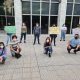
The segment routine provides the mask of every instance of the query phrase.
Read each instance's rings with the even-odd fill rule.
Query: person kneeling
[[[75,55],[77,51],[80,51],[80,43],[79,34],[75,34],[74,38],[69,41],[68,43],[67,50],[69,54],[71,50],[71,49],[75,49],[74,50]]]
[[[14,35],[12,37],[12,42],[10,46],[10,49],[12,57],[14,57],[18,59],[19,58],[23,55],[20,54],[21,50],[21,49],[18,42],[17,41],[17,37],[18,36]]]
[[[3,64],[5,63],[6,57],[6,50],[5,46],[3,42],[0,42],[0,63]]]
[[[45,54],[49,54],[49,57],[51,57],[52,52],[52,48],[51,41],[50,37],[47,37],[45,41],[44,46]]]

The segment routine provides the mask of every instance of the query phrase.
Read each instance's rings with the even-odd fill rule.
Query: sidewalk
[[[43,51],[43,44],[47,35],[42,35],[41,38],[41,45],[35,44],[37,45],[33,45],[33,36],[28,35],[27,37],[26,44],[22,43],[20,45],[22,48],[22,56],[21,58],[17,60],[17,59],[11,57],[9,50],[9,46],[7,49],[8,49],[8,55],[5,65],[0,65],[0,80],[80,80],[80,53],[79,51],[76,55],[72,53],[73,54],[68,54],[66,50],[66,46],[67,42],[70,38],[71,37],[67,36],[67,41],[63,42],[64,41],[60,42],[58,37],[57,39],[57,45],[55,48],[53,45],[53,53],[51,58],[50,58],[44,54],[43,53],[44,49]],[[4,36],[2,37],[0,37],[0,40],[4,40],[5,39]]]

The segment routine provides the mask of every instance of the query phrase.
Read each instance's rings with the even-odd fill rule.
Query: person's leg
[[[24,33],[21,33],[20,44],[22,42],[23,34]]]
[[[48,52],[47,48],[44,48],[45,52],[44,54],[47,54]]]
[[[76,52],[80,51],[80,46],[78,46],[78,48],[76,46],[74,49],[74,53],[76,54]],[[76,48],[77,48],[77,51],[76,49]]]
[[[40,44],[40,43],[39,36],[40,38],[39,34],[37,36],[38,44]]]
[[[60,41],[62,41],[63,36],[63,32],[61,30],[61,37]]]
[[[63,41],[65,41],[65,31],[63,34]]]
[[[49,47],[48,49],[49,53],[49,57],[51,57],[52,51],[52,47]]]
[[[54,46],[56,46],[56,37],[54,37]]]
[[[3,56],[2,64],[6,64],[5,63],[6,58],[4,57]]]
[[[69,54],[72,48],[70,44],[68,47],[67,45],[67,50]]]
[[[53,40],[53,36],[49,36],[51,37],[51,44]]]
[[[15,57],[15,52],[11,51],[12,58],[13,57]]]
[[[34,41],[33,46],[35,44],[36,40],[36,33],[34,36]]]
[[[24,33],[24,43],[26,43],[26,33]]]

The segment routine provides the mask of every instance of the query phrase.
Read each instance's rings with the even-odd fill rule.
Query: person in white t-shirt
[[[67,30],[67,28],[65,24],[63,24],[63,26],[61,28],[61,37],[60,41],[63,41],[61,40],[65,41],[65,37]]]

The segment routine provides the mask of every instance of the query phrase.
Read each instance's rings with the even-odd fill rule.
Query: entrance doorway
[[[27,28],[27,34],[31,34],[31,27],[30,20],[30,16],[26,15],[23,15],[23,22],[26,24]]]

